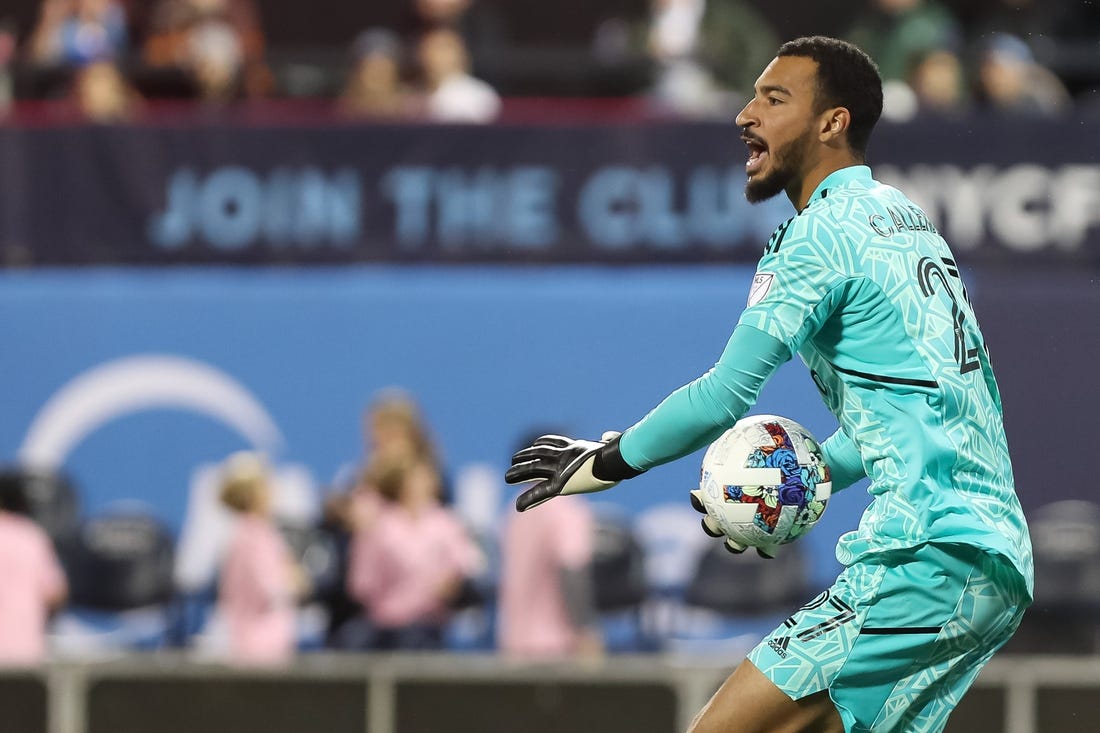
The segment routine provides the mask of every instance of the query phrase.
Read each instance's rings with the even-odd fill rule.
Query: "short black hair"
[[[883,100],[882,81],[876,64],[865,52],[849,42],[825,36],[808,36],[786,42],[779,49],[777,56],[807,57],[817,62],[816,86],[818,112],[838,105],[847,108],[851,116],[848,132],[848,142],[853,151],[862,156],[865,152],[872,130],[882,114]]]

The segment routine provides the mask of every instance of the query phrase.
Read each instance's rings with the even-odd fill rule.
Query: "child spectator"
[[[591,657],[602,653],[602,640],[594,604],[591,569],[595,538],[594,520],[586,499],[579,496],[566,496],[545,505],[537,512],[511,513],[505,526],[501,544],[502,569],[500,583],[498,646],[502,653],[514,658],[535,659],[576,656]]]
[[[527,660],[577,657],[592,658],[602,654],[603,646],[591,572],[596,540],[595,518],[588,500],[581,496],[563,496],[540,507],[538,511],[519,513],[509,511],[502,530],[497,637],[499,651],[511,658]],[[517,447],[529,445],[540,435],[560,432],[551,428],[541,428],[524,437]]]
[[[286,661],[292,656],[296,641],[296,602],[308,591],[305,575],[293,561],[288,546],[270,517],[271,493],[266,465],[260,457],[251,453],[237,453],[227,460],[222,480],[221,497],[224,504],[238,514],[238,522],[223,564],[219,587],[219,606],[228,628],[231,661],[242,664],[274,664]]]
[[[464,582],[478,570],[483,562],[480,551],[458,519],[439,502],[440,476],[434,464],[421,458],[391,462],[380,469],[373,481],[386,503],[369,529],[357,532],[352,544],[348,577],[348,593],[364,606],[366,619],[371,627],[372,647],[381,650],[408,649],[439,649],[442,645],[444,628],[450,616],[450,605],[456,598]]]

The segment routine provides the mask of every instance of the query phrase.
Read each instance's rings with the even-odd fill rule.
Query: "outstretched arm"
[[[625,432],[619,442],[619,449],[625,462],[636,469],[645,470],[689,454],[712,442],[744,415],[755,403],[764,385],[779,366],[791,358],[790,352],[782,342],[751,326],[739,325],[734,331],[717,363],[706,374],[675,391],[639,422]]]
[[[703,376],[674,392],[638,423],[621,436],[609,434],[601,441],[576,440],[562,436],[545,436],[514,455],[506,479],[509,483],[542,480],[517,498],[517,510],[524,511],[556,496],[605,490],[652,467],[686,455],[712,441],[744,415],[755,402],[764,384],[779,366],[790,358],[790,352],[782,342],[753,327],[740,325],[736,328],[717,364]]]

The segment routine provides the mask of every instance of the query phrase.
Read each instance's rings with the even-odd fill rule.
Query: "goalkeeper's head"
[[[745,168],[748,177],[746,195],[751,202],[761,201],[785,191],[800,209],[811,191],[804,191],[806,181],[812,179],[815,171],[828,171],[863,162],[870,135],[881,114],[883,102],[882,82],[876,66],[867,54],[849,42],[822,36],[798,38],[781,46],[776,57],[757,79],[753,97],[735,119],[751,152]]]

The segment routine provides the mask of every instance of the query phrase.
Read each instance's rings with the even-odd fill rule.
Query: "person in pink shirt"
[[[438,453],[428,425],[418,404],[412,395],[401,389],[392,387],[379,390],[362,414],[361,427],[363,455],[357,463],[342,466],[333,481],[334,491],[325,499],[323,527],[333,536],[337,546],[342,575],[347,580],[351,539],[356,534],[364,534],[373,524],[385,502],[377,492],[374,478],[378,473],[396,462],[421,460],[439,466]],[[329,617],[326,645],[340,649],[358,649],[366,645],[369,634],[360,604],[348,596],[346,582],[323,598]],[[446,494],[445,480],[441,494]]]
[[[46,628],[49,614],[64,603],[68,592],[67,582],[51,541],[43,529],[23,514],[25,501],[9,488],[0,496],[0,612],[0,666],[22,666],[40,664],[46,657]]]
[[[357,532],[352,542],[347,583],[349,594],[363,605],[372,633],[371,647],[382,650],[403,649],[436,649],[442,646],[444,628],[450,616],[450,607],[466,579],[475,574],[483,562],[481,552],[457,517],[440,504],[440,474],[432,462],[419,458],[397,461],[379,470],[375,481],[378,491],[386,501],[369,529]]]
[[[305,575],[293,560],[288,547],[270,515],[271,496],[266,465],[258,455],[240,452],[228,458],[224,471],[221,489],[221,501],[238,515],[237,525],[222,565],[218,591],[219,607],[228,627],[230,661],[241,664],[278,664],[290,659],[296,647],[296,605],[306,589]]]
[[[501,573],[499,587],[497,641],[499,650],[507,656],[527,660],[569,657],[594,657],[602,653],[602,641],[594,606],[591,568],[594,546],[595,524],[588,502],[580,496],[565,496],[540,508],[540,512],[513,513],[504,527],[501,539]]]

